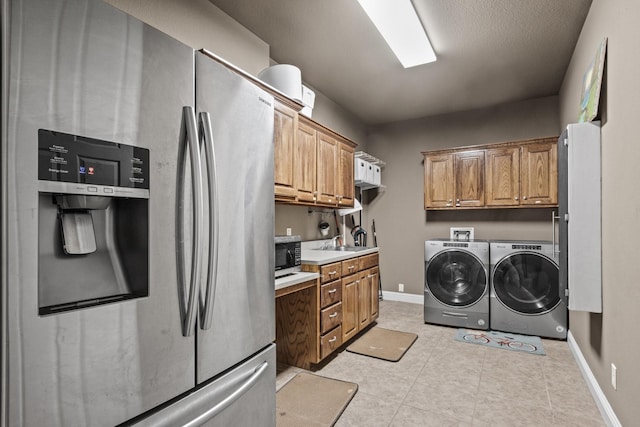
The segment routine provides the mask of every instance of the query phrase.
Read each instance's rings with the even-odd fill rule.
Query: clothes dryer
[[[490,246],[491,272],[490,308],[491,316],[490,329],[560,339],[566,339],[568,322],[567,298],[565,288],[560,284],[557,252],[552,242],[540,241],[491,241]]]
[[[489,242],[477,240],[467,241],[458,241],[446,239],[434,239],[425,242],[425,278],[424,301],[424,322],[444,325],[480,329],[489,329],[489,283],[488,279],[489,257]]]

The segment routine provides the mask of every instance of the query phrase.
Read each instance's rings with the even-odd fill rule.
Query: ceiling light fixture
[[[411,0],[357,0],[360,4],[401,63],[406,68],[436,61],[436,56],[420,20],[417,15]]]

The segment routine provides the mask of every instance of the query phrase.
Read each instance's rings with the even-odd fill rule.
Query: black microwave
[[[280,277],[300,270],[301,260],[301,236],[275,236],[275,278]]]

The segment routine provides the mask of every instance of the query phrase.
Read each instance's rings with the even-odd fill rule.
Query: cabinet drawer
[[[328,264],[321,267],[320,273],[321,279],[321,283],[325,283],[341,278],[341,262],[335,262],[337,263]]]
[[[378,253],[373,253],[375,254],[366,255],[359,258],[360,262],[360,270],[364,270],[373,267],[378,266],[379,261],[378,258]]]
[[[342,320],[342,303],[338,301],[338,303],[321,310],[321,335],[341,324]]]
[[[342,266],[341,264],[342,271],[342,275],[345,276],[358,272],[360,268],[359,263],[359,258],[353,258],[346,260],[342,261]]]
[[[320,359],[323,359],[334,351],[342,345],[342,333],[341,326],[339,326],[334,329],[321,337],[320,352]]]
[[[340,280],[338,280],[321,286],[321,309],[341,301],[342,297],[342,284]]]

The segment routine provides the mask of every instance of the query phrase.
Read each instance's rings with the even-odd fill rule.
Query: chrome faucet
[[[326,240],[322,246],[322,249],[331,249],[339,247],[340,245],[337,240],[340,240],[342,236],[340,235],[336,235],[336,236],[327,241]]]

